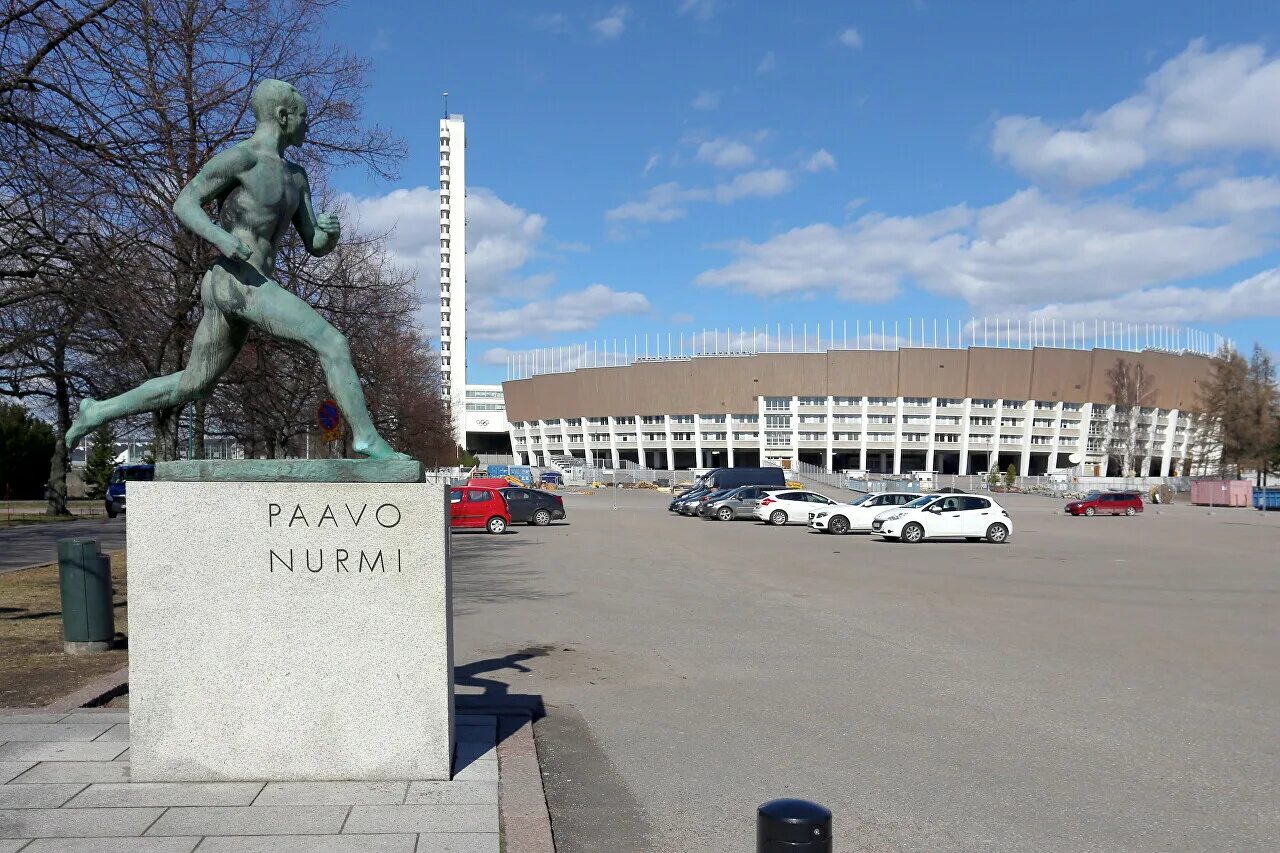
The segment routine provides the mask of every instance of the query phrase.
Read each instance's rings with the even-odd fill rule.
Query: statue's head
[[[267,78],[256,87],[251,98],[251,105],[256,121],[260,127],[271,125],[277,126],[286,145],[301,145],[305,140],[307,129],[307,109],[300,93],[288,82]]]

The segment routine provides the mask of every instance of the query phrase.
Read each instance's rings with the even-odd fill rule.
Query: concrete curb
[[[53,713],[66,713],[84,707],[97,707],[128,691],[128,666],[114,672],[101,676],[80,689],[64,696],[47,705],[44,710]]]
[[[499,718],[499,741],[498,745],[500,817],[504,840],[503,853],[554,853],[555,847],[533,732],[533,717],[507,714]]]

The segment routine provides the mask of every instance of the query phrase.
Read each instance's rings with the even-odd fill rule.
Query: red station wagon
[[[1134,515],[1143,511],[1143,502],[1138,492],[1094,492],[1088,494],[1085,498],[1066,504],[1065,511],[1073,516],[1116,515]]]
[[[512,523],[505,499],[498,489],[468,485],[452,488],[450,494],[450,515],[451,527],[466,529],[484,529],[493,534],[501,534]]]

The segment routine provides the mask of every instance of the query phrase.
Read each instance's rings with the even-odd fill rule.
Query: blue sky
[[[625,3],[486,2],[410,4],[365,0],[334,12],[329,37],[373,62],[365,116],[406,138],[411,153],[394,183],[351,169],[335,176],[351,217],[369,229],[390,229],[396,260],[418,267],[420,287],[430,298],[435,288],[436,131],[443,90],[467,121],[470,249],[470,380],[500,381],[510,351],[640,333],[793,323],[996,315],[1022,318],[1187,323],[1280,350],[1280,65],[1279,22],[1270,3],[1137,2],[1101,5],[1052,3],[836,2],[757,3],[746,0],[654,0]]]

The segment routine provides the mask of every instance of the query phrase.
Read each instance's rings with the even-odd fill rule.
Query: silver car
[[[726,494],[705,502],[698,508],[698,514],[704,518],[725,521],[754,518],[753,511],[757,503],[769,489],[777,488],[773,486],[743,486],[732,490]]]

